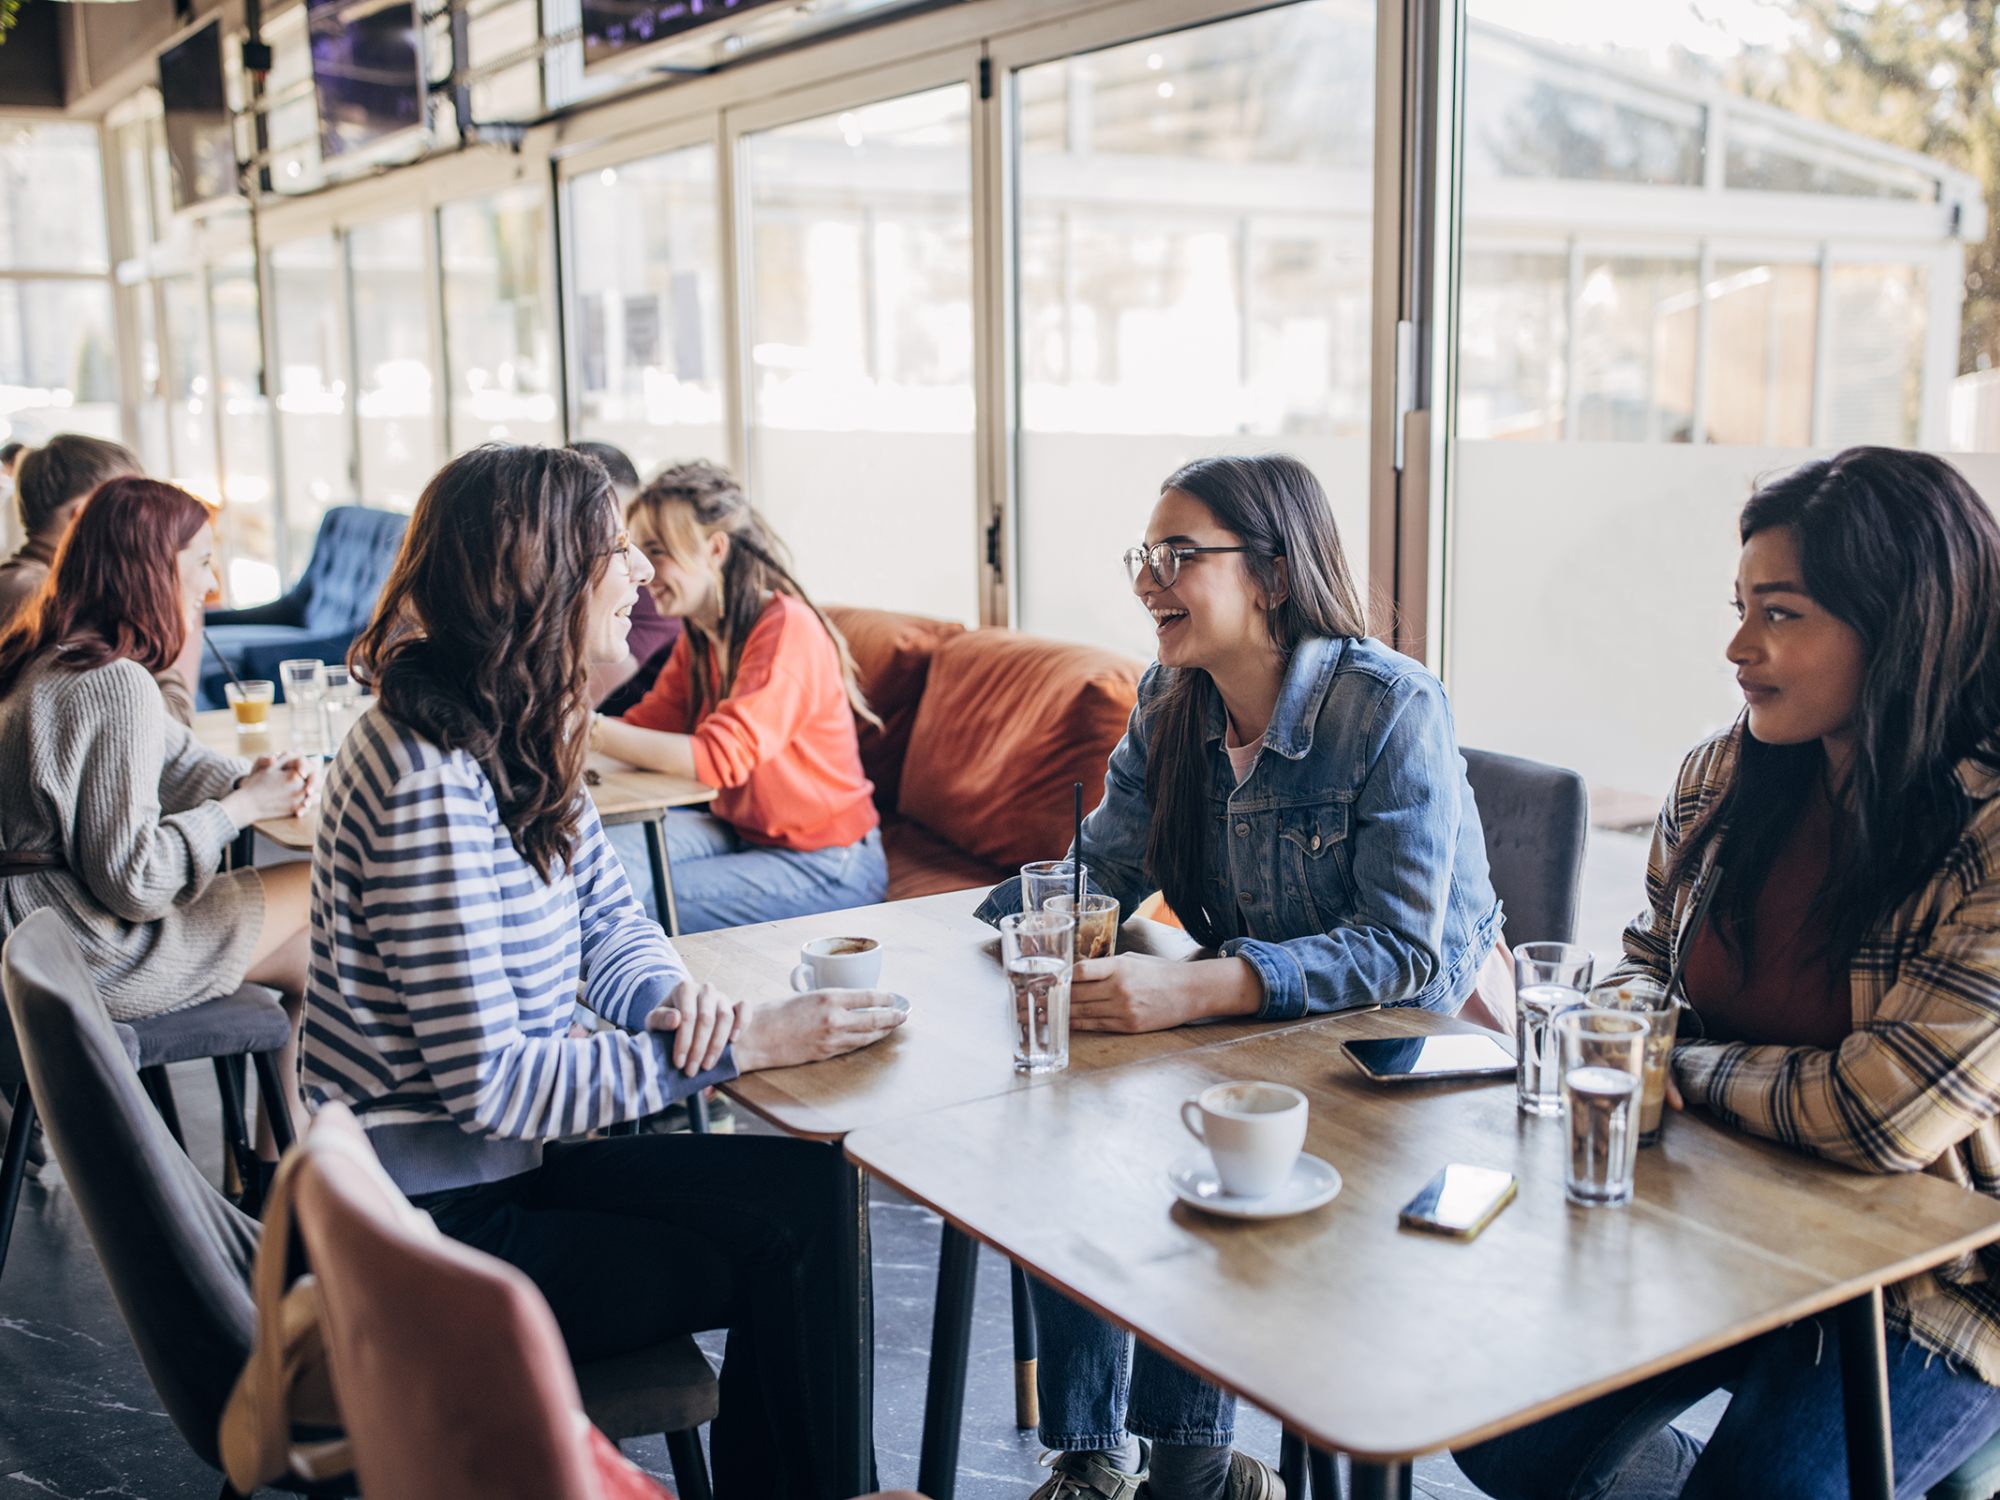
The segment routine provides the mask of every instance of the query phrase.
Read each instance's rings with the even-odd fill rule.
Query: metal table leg
[[[1342,1500],[1342,1495],[1337,1465],[1333,1454],[1311,1447],[1308,1454],[1308,1466],[1310,1477],[1311,1500]]]
[[[1015,1417],[1017,1429],[1033,1429],[1039,1426],[1038,1380],[1038,1339],[1033,1307],[1026,1272],[1020,1264],[1012,1262],[1010,1281],[1015,1369]]]
[[[1366,1462],[1355,1460],[1351,1462],[1351,1500],[1410,1500],[1412,1492],[1412,1465],[1407,1462]]]
[[[917,1490],[932,1500],[951,1500],[955,1486],[977,1269],[977,1242],[947,1223],[943,1226]]]
[[[1305,1441],[1290,1430],[1286,1429],[1282,1431],[1279,1464],[1279,1476],[1288,1497],[1304,1497],[1307,1489],[1307,1451]]]
[[[1850,1496],[1855,1500],[1894,1500],[1894,1469],[1887,1375],[1882,1293],[1879,1287],[1837,1309]]]
[[[873,1437],[873,1357],[872,1258],[869,1216],[869,1178],[864,1170],[842,1159],[839,1165],[845,1188],[843,1211],[851,1231],[842,1237],[843,1252],[842,1281],[850,1294],[842,1298],[842,1348],[845,1352],[837,1397],[838,1450],[837,1459],[839,1494],[852,1497],[876,1491]],[[838,1154],[843,1148],[836,1142],[826,1148]]]
[[[671,876],[670,864],[665,853],[664,816],[647,820],[644,827],[656,905],[663,927],[669,937],[680,936],[680,928]]]

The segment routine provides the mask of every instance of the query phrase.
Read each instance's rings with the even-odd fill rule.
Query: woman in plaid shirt
[[[1948,463],[1924,453],[1857,447],[1805,465],[1758,490],[1743,511],[1736,605],[1743,623],[1727,649],[1748,707],[1735,727],[1693,750],[1657,823],[1648,876],[1648,906],[1625,933],[1625,959],[1605,983],[1640,977],[1664,985],[1684,948],[1686,1000],[1674,1072],[1681,1098],[1746,1131],[1871,1172],[1925,1171],[2000,1197],[2000,529],[1983,501]],[[1457,1455],[1466,1473],[1493,1497],[1846,1496],[1847,1488],[1837,1338],[1831,1318],[1793,1325]],[[1922,1496],[2000,1428],[2000,1249],[1992,1248],[1888,1289],[1890,1391],[1898,1496]],[[1734,1391],[1728,1412],[1706,1446],[1667,1424],[1722,1386]],[[1689,930],[1712,885],[1706,920]]]

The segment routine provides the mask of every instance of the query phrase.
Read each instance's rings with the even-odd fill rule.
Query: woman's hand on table
[[[220,800],[223,808],[239,830],[262,820],[298,816],[310,808],[317,797],[320,783],[319,759],[302,757],[294,752],[277,757],[259,756],[253,761],[251,770],[239,780],[235,789]]]
[[[717,1066],[724,1048],[739,1037],[748,1010],[715,986],[684,980],[672,994],[646,1017],[647,1030],[674,1033],[672,1053],[673,1065],[691,1077]],[[738,1069],[744,1067],[739,1052]]]
[[[1077,963],[1072,981],[1070,1017],[1071,1030],[1137,1033],[1169,1029],[1209,1016],[1254,1015],[1263,1003],[1263,985],[1253,964],[1241,957],[1191,961],[1129,953]]]
[[[836,1057],[876,1042],[902,1024],[906,1014],[893,1006],[888,992],[877,990],[818,990],[747,1008],[736,1038],[735,1062],[741,1072],[797,1065]]]

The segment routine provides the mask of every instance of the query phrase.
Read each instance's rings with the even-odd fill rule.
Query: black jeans
[[[548,1147],[541,1168],[500,1182],[418,1197],[446,1235],[514,1264],[532,1279],[549,1302],[574,1360],[586,1361],[633,1351],[688,1332],[728,1328],[719,1413],[710,1431],[711,1462],[716,1492],[730,1499],[834,1500],[836,1493],[836,1402],[840,1308],[841,1167],[838,1147],[767,1137],[644,1135]]]

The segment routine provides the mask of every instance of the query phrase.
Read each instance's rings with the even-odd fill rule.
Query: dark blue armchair
[[[205,622],[210,639],[240,677],[276,680],[278,662],[303,656],[330,662],[342,660],[351,642],[369,620],[398,553],[409,518],[400,513],[354,506],[330,508],[322,520],[310,562],[294,588],[276,602],[245,609],[208,611]],[[227,678],[211,652],[204,655],[199,707],[223,707],[222,687]]]

